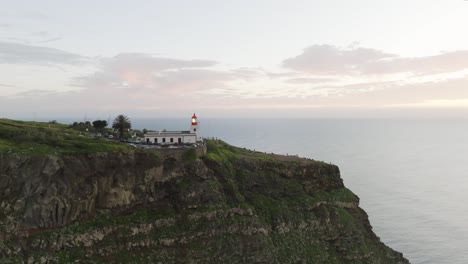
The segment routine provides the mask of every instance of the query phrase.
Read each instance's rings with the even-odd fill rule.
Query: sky
[[[0,117],[27,119],[73,117],[103,118],[121,113],[140,118],[190,116],[195,111],[199,117],[363,118],[400,117],[441,118],[468,117],[468,0],[404,0],[302,1],[248,0],[228,1],[206,0],[142,1],[50,1],[0,0]]]

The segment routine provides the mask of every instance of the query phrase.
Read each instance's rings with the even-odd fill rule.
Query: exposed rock
[[[170,263],[409,263],[401,254],[385,246],[373,232],[365,212],[358,207],[360,199],[344,187],[337,166],[309,160],[288,158],[275,155],[265,155],[235,148],[220,142],[209,142],[207,155],[195,160],[184,160],[180,154],[162,155],[137,151],[61,156],[24,156],[0,155],[0,189],[6,191],[0,192],[0,262],[41,263],[87,263],[91,262]]]

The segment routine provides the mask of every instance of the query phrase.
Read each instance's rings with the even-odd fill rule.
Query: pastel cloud
[[[301,54],[287,59],[282,62],[283,67],[310,74],[325,75],[366,75],[407,73],[418,74],[430,74],[450,72],[468,69],[468,50],[453,51],[425,57],[401,57],[395,54],[387,53],[379,50],[359,47],[343,48],[330,45],[313,45],[303,50]]]
[[[165,94],[195,93],[205,90],[225,87],[227,82],[241,78],[249,78],[253,74],[247,70],[217,70],[212,68],[218,63],[210,60],[185,60],[152,56],[149,54],[125,53],[111,58],[103,58],[98,65],[99,70],[92,74],[75,78],[73,84],[87,89],[125,89],[133,93],[137,91],[148,93],[153,93],[158,95]]]
[[[44,47],[8,42],[0,42],[0,64],[35,64],[44,65],[67,64],[75,65],[83,63],[86,61],[86,58],[82,56],[57,49],[53,48]]]
[[[339,79],[334,78],[330,78],[306,77],[300,77],[298,78],[292,78],[285,80],[285,82],[293,84],[301,84],[320,83],[325,83],[337,81]]]
[[[60,109],[66,112],[90,110],[99,112],[138,111],[145,113],[168,110],[203,109],[212,113],[225,110],[242,111],[265,109],[306,109],[360,107],[410,107],[414,105],[427,107],[432,104],[436,107],[448,106],[465,107],[468,96],[468,72],[463,72],[468,66],[464,59],[468,51],[457,51],[419,58],[406,58],[374,49],[354,47],[344,49],[329,45],[317,45],[309,47],[297,56],[284,60],[282,65],[290,70],[270,72],[260,68],[223,68],[215,60],[192,59],[179,59],[140,53],[122,53],[112,57],[93,59],[51,48],[0,42],[0,67],[29,71],[30,67],[35,67],[37,83],[32,86],[18,81],[0,85],[4,97],[0,99],[1,109]],[[65,89],[56,82],[48,82],[38,77],[48,73],[64,77],[63,82],[74,89]],[[70,67],[85,68],[84,64],[91,69],[79,73]],[[60,71],[65,67],[76,75],[68,76]],[[59,70],[48,65],[59,65]],[[9,96],[16,90],[15,96]],[[452,76],[455,71],[458,75]]]
[[[171,112],[188,108],[193,109],[209,108],[216,104],[227,105],[234,98],[239,98],[239,89],[234,85],[239,82],[252,81],[264,75],[261,70],[248,68],[220,69],[216,67],[217,63],[211,60],[188,60],[160,57],[149,54],[124,53],[108,58],[97,59],[93,69],[89,72],[73,78],[69,80],[69,84],[76,89],[66,91],[55,89],[34,89],[18,91],[15,95],[0,99],[0,106],[7,112],[9,108],[30,109],[36,109],[41,112],[47,109],[60,109],[64,112],[77,112],[88,111],[106,113],[119,111],[132,112],[138,111],[147,113],[170,109]],[[235,100],[238,106],[240,100]],[[45,85],[39,87],[51,87]],[[219,91],[210,93],[207,91]]]
[[[186,60],[152,56],[151,54],[133,53],[123,53],[111,58],[105,58],[101,60],[101,68],[105,71],[122,71],[131,68],[135,70],[142,71],[157,71],[173,69],[188,68],[194,68],[207,67],[214,66],[217,62],[210,60]]]
[[[0,87],[14,88],[17,86],[13,85],[5,84],[0,83]]]

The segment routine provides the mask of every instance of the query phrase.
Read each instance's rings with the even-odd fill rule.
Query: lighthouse
[[[198,120],[196,114],[194,113],[191,119],[191,128],[190,133],[195,134],[196,134],[196,141],[201,141],[201,137],[199,135],[199,129]]]
[[[165,130],[161,131],[150,131],[144,135],[146,144],[162,145],[163,146],[168,145],[195,144],[200,141],[202,141],[201,135],[199,129],[199,124],[198,119],[195,113],[194,113],[191,119],[191,125],[190,130],[178,131],[169,131]]]

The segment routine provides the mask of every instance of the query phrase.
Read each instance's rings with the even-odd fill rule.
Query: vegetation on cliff
[[[231,146],[221,141],[207,141],[207,153],[203,155],[193,149],[176,151],[162,151],[157,154],[140,151],[108,152],[80,155],[75,150],[73,155],[0,155],[0,189],[6,190],[0,194],[0,262],[103,263],[113,262],[128,263],[408,263],[401,254],[385,246],[373,232],[365,212],[358,207],[359,198],[343,186],[338,167],[318,161],[256,152]]]
[[[0,153],[10,153],[34,155],[56,154],[89,153],[125,150],[130,148],[123,144],[99,138],[92,138],[89,133],[77,131],[64,124],[55,123],[30,122],[5,119],[0,119]]]

